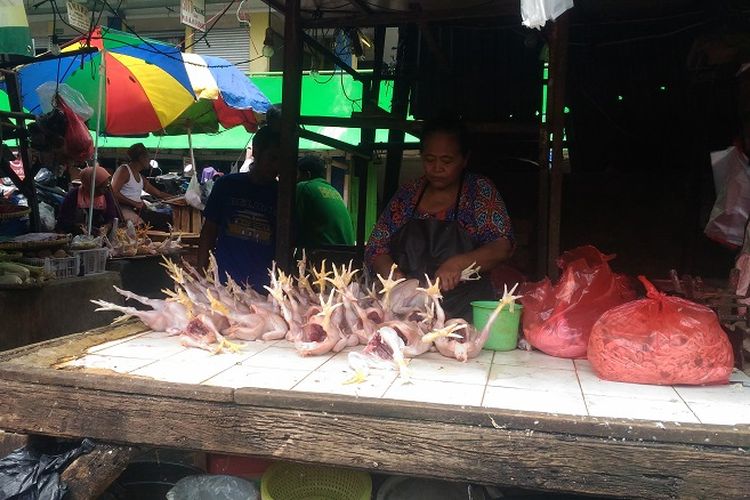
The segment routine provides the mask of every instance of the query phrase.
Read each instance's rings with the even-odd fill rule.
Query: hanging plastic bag
[[[191,179],[188,185],[185,195],[185,200],[187,204],[197,209],[202,211],[205,207],[205,206],[201,198],[201,187],[196,174],[196,169],[193,167],[192,172]]]
[[[554,21],[564,12],[573,7],[574,3],[573,0],[521,0],[521,8],[522,24],[527,27],[540,29],[543,28],[548,20]]]
[[[79,91],[64,83],[57,84],[55,81],[48,81],[37,87],[36,91],[40,99],[40,105],[43,113],[49,113],[56,105],[56,97],[59,95],[72,110],[85,122],[93,116],[94,111]]]
[[[736,248],[742,245],[750,208],[750,167],[748,163],[748,159],[738,147],[733,146],[725,150],[711,153],[711,158],[716,194],[716,200],[704,232],[711,239],[729,247]]]
[[[647,290],[647,298],[634,301],[612,309],[600,317],[593,329],[589,341],[588,358],[600,378],[624,382],[666,385],[686,384],[690,385],[727,384],[733,368],[733,354],[731,345],[714,312],[707,307],[676,297],[668,296],[660,292],[644,277],[639,276]]]
[[[65,141],[64,150],[67,156],[74,161],[85,161],[94,155],[94,144],[88,129],[85,124],[71,108],[67,105],[63,99],[58,99],[58,106],[63,112],[67,121],[67,127],[64,136]]]
[[[67,487],[60,479],[60,474],[75,458],[90,452],[94,447],[94,443],[85,438],[78,446],[60,453],[48,454],[29,447],[20,448],[4,458],[0,459],[0,498],[5,499],[32,500],[62,500],[67,492]]]
[[[607,263],[615,257],[602,254],[594,246],[584,246],[564,253],[556,262],[563,271],[559,281],[553,286],[549,279],[525,285],[520,292],[523,296],[520,302],[524,305],[523,322],[524,337],[531,346],[553,356],[568,358],[581,358],[586,356],[589,335],[594,324],[605,311],[635,298],[635,294],[625,277],[615,274]]]

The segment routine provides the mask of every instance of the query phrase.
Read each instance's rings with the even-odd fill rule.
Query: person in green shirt
[[[296,188],[296,210],[298,233],[298,246],[305,248],[316,248],[335,245],[354,245],[355,241],[353,226],[349,212],[339,192],[325,180],[326,174],[326,167],[321,157],[309,155],[301,158],[298,162],[298,177],[299,181]]]

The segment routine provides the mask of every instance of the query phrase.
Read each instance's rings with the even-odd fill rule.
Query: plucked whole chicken
[[[184,345],[208,350],[215,353],[242,348],[236,341],[268,341],[285,339],[292,343],[301,356],[320,355],[359,345],[365,345],[364,351],[349,353],[350,364],[356,373],[353,381],[358,382],[366,377],[369,367],[388,365],[408,378],[407,359],[435,350],[447,357],[465,361],[478,355],[487,339],[493,321],[504,307],[512,307],[518,297],[507,291],[482,332],[463,320],[447,318],[441,306],[440,282],[426,277],[427,286],[422,287],[416,279],[393,279],[395,265],[387,277],[377,276],[378,284],[368,284],[360,270],[352,269],[352,265],[328,267],[324,260],[319,267],[309,266],[304,254],[298,262],[296,275],[288,274],[274,266],[269,270],[270,280],[266,295],[237,283],[228,276],[223,285],[214,256],[204,274],[183,261],[181,266],[165,258],[164,264],[175,285],[173,290],[164,290],[167,299],[152,299],[116,288],[118,293],[147,307],[143,309],[94,300],[98,311],[117,311],[124,313],[115,322],[135,316],[151,329],[177,335]],[[471,279],[478,269],[472,265],[464,274],[465,279]]]

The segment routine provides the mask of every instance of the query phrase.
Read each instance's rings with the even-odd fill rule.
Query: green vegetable
[[[19,264],[4,261],[0,261],[0,272],[6,275],[11,274],[19,276],[22,282],[26,281],[30,278],[31,274],[30,270],[26,267]]]
[[[5,274],[0,276],[0,285],[20,285],[24,283],[20,276],[13,274]]]

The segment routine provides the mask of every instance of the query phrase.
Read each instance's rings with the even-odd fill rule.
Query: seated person
[[[298,177],[299,181],[296,188],[296,212],[298,232],[298,246],[306,248],[319,248],[323,246],[338,245],[354,245],[355,239],[352,221],[348,210],[339,192],[329,183],[325,180],[326,174],[326,168],[322,158],[309,154],[298,161]]]
[[[121,208],[124,219],[132,221],[137,225],[146,223],[159,230],[168,230],[168,226],[171,222],[171,214],[156,212],[145,207],[141,197],[143,191],[159,199],[167,199],[172,196],[163,192],[151,184],[142,174],[144,170],[151,167],[148,151],[142,143],[135,143],[127,151],[129,163],[121,165],[115,172],[112,178],[112,191]]]
[[[92,177],[95,183],[92,231],[93,235],[99,235],[101,230],[105,232],[110,229],[113,222],[118,215],[118,208],[115,200],[110,190],[110,174],[103,168],[99,166],[95,168],[89,167],[84,168],[80,173],[80,185],[73,187],[66,196],[60,208],[56,228],[60,232],[76,234],[86,234],[88,213],[91,199],[90,194]]]

